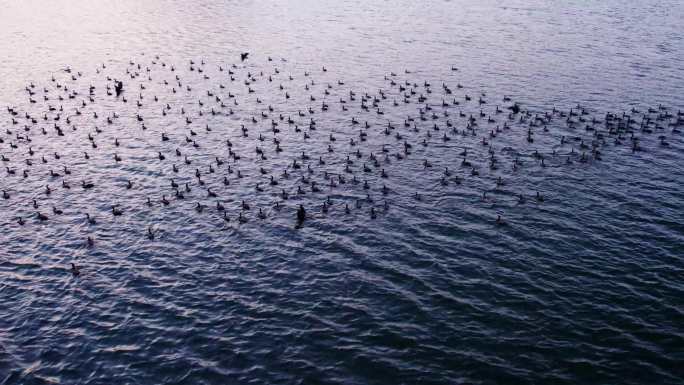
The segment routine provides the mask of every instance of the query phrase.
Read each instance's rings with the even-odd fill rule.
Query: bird
[[[297,212],[297,220],[300,224],[301,223],[305,220],[306,216],[306,212],[303,206],[303,205],[300,204],[298,209]]]

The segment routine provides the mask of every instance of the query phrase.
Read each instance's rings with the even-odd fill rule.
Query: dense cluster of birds
[[[245,52],[235,64],[209,64],[200,59],[172,65],[159,57],[142,56],[113,72],[103,63],[90,78],[69,67],[57,72],[44,84],[29,83],[25,88],[26,101],[19,106],[6,106],[6,125],[0,134],[0,157],[6,176],[1,183],[2,199],[18,203],[3,206],[3,217],[12,217],[20,226],[51,221],[62,215],[73,214],[92,226],[143,207],[164,207],[186,202],[198,216],[213,212],[216,220],[231,226],[288,212],[298,227],[316,213],[362,211],[371,219],[390,209],[395,194],[403,194],[420,201],[425,198],[420,186],[387,183],[402,168],[424,173],[433,183],[422,188],[443,188],[445,195],[469,178],[491,179],[492,190],[507,184],[506,175],[530,168],[559,167],[577,162],[592,164],[601,160],[606,148],[623,147],[632,152],[642,151],[643,137],[653,136],[658,146],[668,146],[668,136],[680,133],[684,114],[661,105],[621,112],[597,113],[581,105],[565,110],[531,111],[504,95],[494,100],[459,83],[418,81],[410,70],[385,75],[379,90],[347,85],[323,68],[296,74],[282,70],[288,60],[270,58],[261,66],[250,63]],[[110,194],[108,212],[73,212],[69,207],[71,195],[88,200],[88,194]],[[539,192],[519,191],[510,198],[521,204],[545,199]],[[157,191],[136,202],[126,197],[127,190],[143,189]],[[235,184],[254,192],[251,199],[236,199]],[[156,236],[154,224],[140,232],[152,240]],[[435,147],[444,155],[432,158],[425,149]],[[64,190],[63,199],[51,199],[56,189]],[[93,247],[95,238],[88,236],[85,243]],[[506,224],[500,215],[493,222]],[[90,162],[97,162],[92,176]],[[489,199],[485,189],[480,199]],[[97,193],[99,184],[108,186]],[[447,73],[458,74],[454,66]],[[140,169],[153,171],[141,175]]]

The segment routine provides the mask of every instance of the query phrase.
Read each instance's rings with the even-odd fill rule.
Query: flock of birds
[[[7,175],[0,184],[4,200],[15,204],[2,206],[2,217],[12,217],[16,224],[47,223],[63,215],[79,215],[91,227],[144,206],[162,208],[188,201],[197,215],[214,212],[227,227],[289,211],[298,227],[316,212],[324,215],[333,209],[346,214],[359,210],[372,219],[392,207],[392,195],[403,194],[417,200],[425,199],[420,187],[389,183],[398,171],[423,172],[432,183],[424,188],[443,188],[445,195],[469,178],[490,179],[494,190],[509,182],[494,170],[505,170],[505,175],[533,168],[600,161],[607,147],[624,147],[633,152],[641,151],[644,137],[653,136],[659,146],[668,146],[668,136],[680,134],[684,113],[659,106],[601,115],[580,105],[568,110],[529,111],[506,95],[495,100],[458,84],[436,84],[415,80],[408,69],[402,74],[388,73],[377,91],[349,86],[342,80],[333,78],[325,67],[297,74],[285,73],[286,60],[269,58],[262,70],[250,63],[245,52],[234,65],[208,64],[202,59],[174,66],[157,56],[130,61],[123,71],[112,71],[103,63],[90,79],[70,67],[60,71],[44,84],[29,83],[24,90],[28,102],[6,108],[7,120],[0,136],[0,160]],[[106,212],[72,212],[69,197],[88,200],[88,194],[109,194],[111,202]],[[539,192],[520,191],[512,197],[518,204],[545,199]],[[138,203],[125,198],[127,190],[158,191]],[[252,199],[235,199],[234,186],[253,191]],[[154,240],[156,226],[150,225],[142,234]],[[435,159],[426,152],[434,146],[443,154]],[[57,189],[63,190],[62,199],[52,199]],[[107,185],[106,192],[93,193],[99,185]],[[88,235],[85,242],[92,247],[96,240]],[[506,224],[500,215],[494,223]],[[489,200],[486,189],[480,199]],[[141,176],[139,169],[151,171]]]

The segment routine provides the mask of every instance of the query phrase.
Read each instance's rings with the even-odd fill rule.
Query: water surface
[[[292,210],[226,229],[217,214],[196,215],[191,201],[168,208],[142,209],[145,198],[166,188],[169,176],[149,161],[159,144],[141,133],[130,116],[128,122],[106,130],[98,141],[109,148],[116,136],[127,143],[121,151],[132,160],[128,169],[110,168],[111,152],[93,156],[99,161],[76,169],[99,182],[95,195],[57,192],[50,199],[69,212],[58,220],[18,226],[14,214],[31,212],[28,198],[38,196],[43,183],[38,179],[4,178],[0,184],[21,198],[0,202],[0,379],[4,384],[311,383],[629,383],[682,383],[684,353],[682,259],[684,253],[682,136],[668,135],[669,148],[659,147],[656,135],[644,139],[644,151],[632,154],[628,147],[606,147],[603,161],[510,174],[507,168],[447,189],[421,172],[420,159],[428,156],[438,165],[457,164],[456,143],[419,150],[412,163],[393,163],[388,183],[395,193],[389,210],[373,221],[363,209],[343,218],[340,210],[315,217],[295,232]],[[190,60],[206,60],[213,80],[218,65],[237,62],[239,52],[250,51],[247,70],[271,70],[275,62],[299,81],[306,70],[322,82],[345,81],[345,87],[375,94],[392,70],[400,80],[464,85],[464,91],[498,101],[507,94],[532,111],[566,110],[580,103],[595,115],[668,105],[673,112],[684,108],[683,6],[677,1],[530,2],[464,1],[432,2],[234,2],[116,1],[1,2],[0,104],[30,109],[24,88],[31,80],[41,87],[68,65],[102,90],[105,82],[93,72],[104,62],[111,73],[123,73],[130,60],[149,62],[155,56],[184,68]],[[220,151],[226,132],[239,137],[239,121],[223,125],[219,119],[204,118],[218,128],[201,142],[206,155]],[[336,106],[320,118],[323,134],[336,129],[342,142],[355,134],[344,129],[350,118]],[[66,142],[38,141],[34,148],[58,151],[75,162],[85,140],[85,131]],[[232,184],[231,209],[243,198],[266,209],[272,198],[255,198],[254,183]],[[150,132],[176,131],[177,122],[149,110]],[[542,192],[545,203],[516,204],[517,193]],[[126,204],[128,214],[113,221],[107,214],[112,200]],[[506,178],[505,188],[481,203],[482,190],[492,190],[497,176]],[[328,136],[320,136],[302,148],[313,153],[325,148]],[[83,222],[82,211],[96,212],[101,223],[94,228]],[[132,174],[141,187],[121,194],[120,186]],[[80,278],[72,277],[67,266],[75,260],[83,270]],[[144,236],[150,224],[160,229],[154,242]],[[245,101],[240,114],[249,117],[257,105]],[[101,117],[121,108],[101,102]],[[206,84],[194,73],[189,85],[200,90]],[[300,88],[292,96],[304,105],[308,94]],[[407,106],[389,115],[399,125]],[[493,218],[502,213],[509,225],[496,227]],[[421,203],[410,198],[417,188],[427,196]],[[521,148],[524,136],[501,143]],[[14,129],[3,109],[2,129]],[[536,144],[547,151],[555,143],[550,139]],[[85,237],[94,236],[95,247],[86,247]],[[380,134],[368,140],[378,145],[385,139]],[[14,154],[5,142],[1,153]],[[277,157],[265,163],[276,168]],[[482,147],[479,162],[487,160]]]

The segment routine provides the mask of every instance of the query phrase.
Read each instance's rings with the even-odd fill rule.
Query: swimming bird
[[[71,267],[70,270],[73,276],[78,276],[80,275],[80,271],[79,267],[78,267],[73,263],[71,263]]]
[[[306,212],[303,206],[303,205],[300,204],[298,209],[297,212],[297,220],[300,224],[301,223],[305,220],[306,216]]]
[[[115,216],[121,216],[123,213],[124,212],[116,207],[119,205],[112,205],[111,208],[112,214]]]

